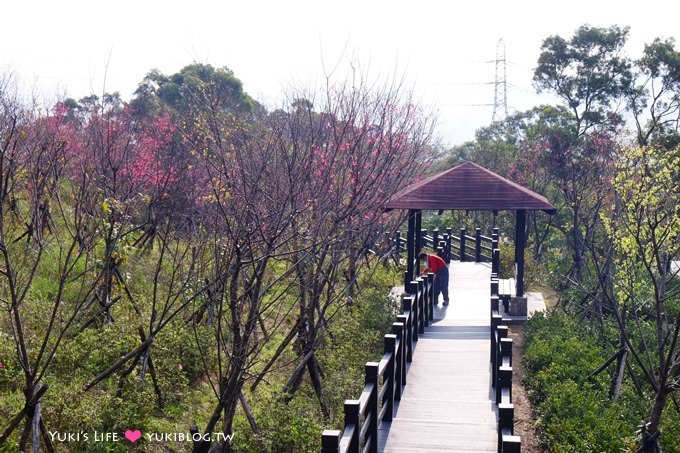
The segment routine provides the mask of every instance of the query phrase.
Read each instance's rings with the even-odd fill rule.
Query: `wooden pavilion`
[[[417,271],[417,256],[420,251],[421,210],[464,210],[493,211],[510,210],[515,212],[516,223],[515,234],[515,247],[516,297],[524,297],[524,251],[526,244],[526,212],[530,210],[541,210],[551,215],[556,214],[556,209],[546,198],[475,163],[469,161],[411,185],[396,194],[388,203],[387,209],[409,209],[407,238],[408,276],[414,276]]]

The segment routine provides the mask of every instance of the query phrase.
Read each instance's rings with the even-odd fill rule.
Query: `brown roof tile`
[[[407,187],[395,195],[388,204],[388,209],[454,210],[543,210],[553,215],[557,209],[544,197],[499,175],[469,161]]]

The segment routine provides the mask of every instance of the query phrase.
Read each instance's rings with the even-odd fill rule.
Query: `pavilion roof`
[[[542,210],[550,214],[556,214],[556,208],[544,197],[526,188],[472,162],[468,161],[457,166],[404,188],[399,192],[388,202],[387,209],[452,210]]]

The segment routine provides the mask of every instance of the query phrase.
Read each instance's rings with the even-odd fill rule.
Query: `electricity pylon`
[[[502,38],[498,40],[495,64],[495,82],[494,107],[492,117],[492,122],[500,121],[501,120],[508,116],[507,99],[506,63],[505,54],[505,46]]]

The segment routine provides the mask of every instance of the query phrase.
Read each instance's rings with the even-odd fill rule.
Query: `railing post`
[[[427,324],[426,317],[427,319],[426,304],[426,295],[424,281],[421,277],[416,280],[418,289],[417,288],[418,300],[417,298],[418,306],[418,331],[419,335],[424,333],[424,329]]]
[[[498,346],[497,347],[498,333],[498,329],[502,322],[502,316],[498,313],[494,313],[491,317],[491,327],[490,342],[491,346],[490,351],[490,361],[492,365],[492,382],[495,386],[495,369],[497,365],[496,359]]]
[[[451,250],[451,246],[452,228],[447,228],[446,231],[446,261],[448,264],[451,260],[452,254]]]
[[[385,372],[383,384],[388,386],[383,402],[382,401],[383,407],[388,407],[385,411],[384,420],[389,421],[393,419],[394,406],[395,384],[396,335],[392,334],[386,334],[384,337],[384,352],[390,356]]]
[[[322,453],[338,453],[340,444],[340,440],[342,435],[341,431],[337,430],[324,430],[322,434]]]
[[[507,453],[521,453],[521,445],[520,436],[502,436],[502,452]]]
[[[428,317],[427,315],[428,321],[434,319],[434,305],[436,305],[435,297],[434,284],[435,275],[431,271],[427,275],[427,296],[426,300]]]
[[[492,277],[490,281],[490,287],[491,297],[498,297],[499,295],[499,282],[497,277]]]
[[[377,453],[378,449],[379,406],[379,380],[378,376],[379,368],[379,363],[373,362],[367,362],[365,366],[365,384],[373,384],[373,389],[371,392],[366,413],[370,415],[367,434],[368,439],[364,442],[370,442],[370,453]]]
[[[513,356],[512,352],[513,340],[507,336],[505,336],[502,340],[501,349],[503,353],[503,356],[508,358],[508,364],[511,368],[512,367],[513,361]]]
[[[481,262],[481,228],[477,227],[476,229],[475,240],[476,240],[475,245],[475,261],[477,262]]]
[[[405,272],[404,270],[404,292],[407,293],[412,293],[410,286],[410,283],[412,279],[410,275],[410,271],[406,270]]]
[[[429,309],[428,305],[429,301],[429,294],[428,277],[429,276],[425,275],[420,278],[422,281],[422,303],[421,305],[422,309],[421,314],[422,312],[422,323],[423,329],[421,333],[424,333],[424,329],[429,325]]]
[[[499,403],[498,408],[498,452],[513,452],[520,453],[520,440],[519,436],[514,436],[514,405],[511,403]]]
[[[438,251],[439,239],[439,233],[438,229],[435,228],[432,233],[432,247],[435,253],[436,255]]]
[[[398,341],[395,362],[395,376],[396,380],[395,387],[395,400],[400,400],[405,380],[406,372],[405,374],[406,367],[404,351],[405,345],[405,337],[404,333],[405,321],[403,315],[397,316],[397,322],[392,323],[392,333],[395,334]]]
[[[347,426],[353,425],[354,427],[352,436],[348,448],[349,453],[360,453],[360,433],[361,429],[360,418],[360,400],[345,400],[344,406],[345,424],[344,430],[347,431]]]
[[[411,308],[411,314],[413,326],[413,332],[412,339],[414,343],[418,341],[420,330],[420,318],[421,314],[419,308],[421,295],[419,294],[417,281],[412,281],[411,283],[413,290],[412,297],[413,295],[413,302]]]
[[[503,338],[507,338],[508,332],[508,326],[498,325],[495,330],[494,341],[494,360],[492,366],[492,385],[497,389],[498,379],[498,370],[502,362],[501,342]]]
[[[511,396],[512,390],[512,367],[506,366],[501,366],[498,370],[498,383],[496,389],[496,403],[500,404],[502,400],[502,392],[504,388],[507,388],[510,394],[509,401],[513,400]]]
[[[503,430],[507,430],[508,434],[514,434],[514,405],[511,403],[498,403],[499,425],[499,437],[502,438],[502,434]]]
[[[398,315],[396,321],[403,324],[402,339],[403,340],[402,345],[400,349],[402,357],[402,366],[401,370],[402,374],[401,381],[402,387],[406,385],[407,381],[407,361],[409,361],[407,355],[408,347],[407,343],[409,341],[407,337],[408,327],[408,321],[407,316],[403,315]]]
[[[412,306],[414,305],[413,296],[406,294],[402,296],[402,310],[406,319],[406,325],[405,323],[406,333],[405,331],[406,348],[405,352],[406,356],[406,361],[411,363],[413,354],[413,313]]]
[[[501,313],[500,312],[500,300],[498,295],[493,295],[490,297],[491,305],[491,316],[493,317],[494,314],[498,314],[502,317]]]
[[[497,380],[496,389],[496,403],[500,404],[502,400],[502,390],[507,387],[509,394],[509,401],[512,401],[512,376],[513,372],[511,362],[512,339],[508,338],[502,338],[500,341],[500,348],[498,360]],[[503,357],[505,357],[510,353],[510,362],[507,366],[503,364]]]
[[[460,232],[460,236],[459,240],[460,244],[460,261],[463,262],[465,261],[465,257],[466,243],[465,245],[466,240],[465,235],[466,237],[466,232],[465,228],[461,228]]]
[[[495,274],[499,279],[500,277],[499,273],[500,263],[500,253],[498,248],[494,248],[492,251],[492,274]]]
[[[403,251],[401,243],[401,235],[400,231],[396,231],[392,237],[389,232],[386,232],[386,239],[389,245],[390,245],[390,249],[389,249],[392,254],[391,258],[394,260],[395,264],[398,264],[399,262],[402,251]]]

